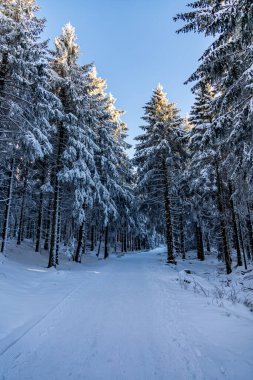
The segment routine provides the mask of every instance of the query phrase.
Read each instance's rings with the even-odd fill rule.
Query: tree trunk
[[[62,150],[63,146],[64,134],[63,124],[59,125],[57,148],[56,161],[55,170],[53,174],[54,178],[54,187],[53,210],[52,221],[51,232],[51,236],[50,247],[48,267],[49,268],[53,266],[56,266],[55,258],[56,254],[57,234],[59,214],[60,191],[60,186],[59,181],[57,175],[61,165],[60,164]]]
[[[127,250],[127,236],[126,225],[124,228],[124,234],[123,232],[124,239],[123,237],[124,245],[124,251],[126,254]]]
[[[86,251],[87,239],[88,235],[87,237],[87,222],[85,219],[84,223],[83,232],[83,238],[81,247],[82,247],[80,258],[80,262],[81,262],[81,258],[84,254],[85,256]]]
[[[232,271],[231,263],[231,259],[229,250],[228,245],[226,233],[225,210],[223,199],[223,191],[222,180],[221,180],[217,161],[215,164],[216,170],[217,187],[218,191],[217,198],[217,206],[219,214],[220,220],[220,230],[222,239],[223,247],[224,258],[226,267],[226,271],[229,275]]]
[[[26,237],[27,239],[31,239],[32,237],[32,220],[29,218],[28,217],[26,228]]]
[[[36,243],[35,252],[40,252],[41,233],[42,222],[43,212],[43,192],[41,191],[40,190],[39,208],[37,224],[36,233]]]
[[[48,268],[53,267],[51,266],[56,266],[55,257],[55,253],[57,234],[58,219],[59,211],[58,213],[59,203],[59,189],[58,180],[56,180],[57,183],[56,188],[54,193],[53,208],[52,224],[51,233],[51,237],[50,248],[49,257]]]
[[[241,248],[243,253],[244,265],[246,271],[247,269],[247,263],[245,251],[243,237],[242,230],[240,222],[240,220],[238,220],[238,226],[239,234],[239,238],[241,246]]]
[[[81,257],[80,253],[81,251],[83,238],[83,234],[84,222],[80,225],[79,230],[78,237],[78,241],[75,255],[74,260],[77,263],[81,263]]]
[[[11,205],[12,197],[13,184],[14,174],[14,167],[15,163],[13,158],[11,161],[11,166],[9,172],[9,181],[7,197],[7,201],[4,216],[4,221],[3,225],[2,236],[1,253],[5,253],[6,252],[6,248],[8,237],[9,222]]]
[[[121,251],[123,254],[124,250],[124,234],[125,233],[121,232]]]
[[[196,222],[195,227],[196,232],[197,250],[197,256],[200,261],[204,261],[205,259],[204,251],[203,238],[202,230],[200,225]]]
[[[163,164],[164,178],[164,200],[165,212],[166,230],[167,250],[167,263],[171,263],[175,264],[176,263],[173,255],[173,245],[172,234],[171,213],[170,204],[169,189],[169,185],[167,169],[166,163],[164,160]]]
[[[60,211],[61,205],[61,197],[59,196],[58,214],[57,223],[57,231],[56,246],[55,261],[56,265],[59,265],[59,248],[60,244],[61,226],[61,209]]]
[[[26,197],[27,181],[28,171],[26,168],[24,183],[22,194],[22,199],[20,215],[18,232],[17,245],[21,245],[22,238],[23,232],[22,234],[24,221],[24,217],[25,201]]]
[[[108,246],[108,224],[105,228],[105,232],[104,245],[104,259],[107,259],[109,257]]]
[[[90,249],[92,253],[94,250],[94,227],[92,224],[91,229],[91,244]]]
[[[184,224],[183,211],[181,211],[180,216],[180,241],[181,251],[182,259],[186,259],[185,244],[184,228]]]
[[[242,266],[242,260],[240,248],[238,232],[237,230],[236,217],[235,208],[233,198],[232,199],[233,191],[232,185],[230,182],[229,186],[230,198],[230,205],[232,217],[233,230],[234,240],[234,244],[237,254],[237,266]]]
[[[102,235],[101,233],[100,237],[98,249],[96,256],[99,257],[101,245],[102,239]]]
[[[49,248],[49,238],[50,234],[51,220],[51,206],[52,208],[51,199],[51,195],[49,199],[49,200],[47,216],[46,223],[46,229],[44,245],[44,250],[48,250]]]
[[[208,233],[205,234],[206,248],[207,254],[209,255],[211,254],[211,250],[210,241]]]
[[[115,233],[114,248],[115,254],[117,252],[117,248],[118,234],[116,229]]]
[[[141,241],[139,235],[138,237],[137,240],[138,238],[137,243],[137,250],[140,251],[141,251]]]

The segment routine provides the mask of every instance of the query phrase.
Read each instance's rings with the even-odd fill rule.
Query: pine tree
[[[96,174],[96,170],[94,158],[94,149],[97,149],[94,140],[94,135],[87,122],[87,116],[86,112],[88,104],[87,97],[87,88],[86,77],[90,66],[80,66],[77,62],[79,55],[79,47],[76,43],[75,29],[68,23],[62,30],[62,35],[54,40],[56,49],[52,62],[52,67],[56,73],[53,85],[55,94],[59,97],[63,110],[63,117],[59,119],[57,126],[57,137],[54,142],[55,154],[55,159],[56,163],[54,167],[52,180],[54,191],[53,209],[52,230],[49,263],[49,267],[57,263],[58,259],[56,254],[59,236],[60,222],[60,214],[62,199],[62,186],[68,194],[69,192],[70,206],[70,210],[79,228],[79,242],[75,256],[75,261],[80,262],[80,250],[82,243],[82,234],[86,217],[86,208],[92,205],[93,199],[94,186],[93,178]],[[71,188],[67,187],[71,184]]]
[[[222,218],[220,220],[224,255],[228,274],[231,270],[231,259],[230,261],[227,222],[227,214],[228,208],[230,213],[230,222],[233,226],[234,235],[240,234],[241,226],[247,218],[247,206],[250,190],[247,185],[251,176],[252,158],[251,153],[252,130],[251,126],[252,116],[252,100],[253,94],[252,77],[252,51],[251,46],[253,41],[252,24],[252,15],[253,5],[251,1],[244,0],[228,1],[212,0],[206,1],[202,0],[189,4],[192,11],[177,15],[176,20],[183,20],[186,24],[177,32],[201,32],[208,36],[214,37],[214,41],[204,53],[201,59],[201,64],[194,74],[190,77],[189,81],[197,81],[193,89],[199,89],[206,82],[210,82],[216,93],[212,102],[213,118],[209,130],[213,140],[215,157],[214,162],[217,191],[217,207]],[[238,237],[235,236],[238,266],[241,264],[239,252]],[[235,204],[241,203],[235,199],[239,194],[243,202],[240,210],[235,208]],[[230,204],[227,200],[228,195],[234,199]],[[229,189],[234,189],[232,194]]]
[[[57,106],[57,100],[50,91],[49,83],[50,77],[47,61],[47,43],[39,41],[44,27],[44,20],[37,18],[36,13],[38,9],[35,0],[22,0],[11,1],[7,0],[0,3],[0,17],[1,29],[0,44],[1,48],[0,65],[0,109],[1,113],[0,136],[0,154],[4,155],[5,167],[10,167],[11,176],[7,174],[3,186],[7,188],[3,195],[6,205],[2,237],[2,252],[5,250],[9,226],[9,219],[11,204],[13,184],[20,165],[27,165],[36,159],[51,153],[52,149],[50,138],[53,132],[53,128],[50,121]]]
[[[136,147],[135,162],[137,166],[138,186],[139,196],[147,214],[151,214],[154,224],[160,220],[161,210],[164,214],[165,230],[168,251],[168,255],[167,259],[168,263],[175,263],[173,246],[172,223],[172,197],[175,186],[173,175],[173,171],[177,166],[178,155],[180,155],[179,143],[182,122],[174,103],[169,103],[162,88],[159,84],[154,91],[151,99],[144,108],[145,112],[143,119],[146,123],[142,128],[144,133],[137,137],[138,143]]]
[[[193,218],[195,226],[196,237],[198,258],[203,261],[205,257],[203,240],[207,233],[205,230],[205,223],[208,223],[208,219],[203,216],[208,214],[208,207],[212,201],[215,191],[214,155],[213,154],[212,135],[211,124],[213,119],[212,112],[212,102],[214,97],[212,89],[209,83],[204,83],[199,90],[196,90],[196,99],[191,111],[189,121],[192,127],[189,133],[189,141],[188,146],[190,157],[188,172],[189,193],[192,207]]]
[[[189,80],[197,82],[195,86],[197,88],[208,80],[216,90],[216,95],[213,104],[215,115],[212,126],[219,144],[219,150],[227,172],[230,180],[234,182],[236,189],[243,178],[247,180],[251,177],[252,159],[251,151],[252,131],[252,121],[253,109],[252,105],[253,93],[253,81],[252,54],[253,32],[252,19],[253,5],[251,1],[245,0],[226,1],[216,0],[202,0],[189,4],[193,11],[177,15],[176,20],[182,20],[186,23],[178,32],[201,32],[208,36],[214,37],[214,41],[202,56],[201,63],[199,67]],[[240,176],[243,170],[245,175]]]
[[[132,196],[128,186],[129,177],[131,177],[131,166],[126,156],[125,151],[127,147],[124,141],[125,127],[120,118],[122,111],[117,110],[114,105],[115,101],[112,96],[106,94],[106,84],[104,80],[98,77],[95,67],[88,74],[89,80],[90,108],[90,125],[95,135],[95,140],[98,150],[94,152],[95,163],[98,175],[98,180],[96,180],[96,196],[93,215],[93,220],[97,220],[101,235],[104,234],[104,258],[108,258],[108,238],[113,232],[113,225],[119,218],[123,208],[126,214],[131,202]]]

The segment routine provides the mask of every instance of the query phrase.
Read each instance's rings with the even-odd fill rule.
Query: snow
[[[223,274],[216,276],[214,269],[218,264],[210,257],[203,264],[193,259],[178,262],[177,266],[165,266],[166,256],[162,247],[153,251],[121,256],[111,255],[109,261],[98,260],[92,255],[87,255],[81,265],[66,261],[62,263],[59,270],[46,268],[47,260],[46,256],[33,253],[27,242],[25,248],[17,249],[9,244],[9,257],[0,260],[0,298],[1,312],[0,335],[0,380],[47,380],[83,379],[94,380],[153,380],[184,379],[211,380],[218,379],[239,380],[251,380],[253,371],[253,315],[247,307],[224,298],[222,304],[217,301],[210,290],[222,279]],[[196,290],[192,284],[195,280],[210,292],[207,296]],[[187,274],[184,269],[191,270]]]
[[[220,306],[227,307],[230,305],[225,301],[230,301],[230,303],[235,304],[240,303],[248,306],[251,311],[253,311],[253,269],[252,264],[248,263],[248,268],[240,267],[234,266],[231,274],[227,275],[225,270],[224,263],[218,261],[213,255],[211,256],[207,255],[205,263],[200,262],[196,260],[196,252],[192,251],[187,253],[189,260],[188,261],[179,263],[179,267],[184,268],[183,270],[179,270],[179,274],[178,278],[181,285],[184,289],[190,289],[197,293],[201,294]],[[236,262],[236,255],[234,251],[234,262]],[[184,267],[187,262],[187,269]]]

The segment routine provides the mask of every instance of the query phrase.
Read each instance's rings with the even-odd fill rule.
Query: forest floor
[[[163,247],[153,251],[121,256],[111,255],[109,260],[97,260],[94,255],[86,255],[81,265],[64,260],[58,270],[46,268],[47,256],[34,254],[27,244],[21,251],[11,246],[8,258],[0,258],[0,380],[185,380],[212,380],[216,379],[239,380],[253,380],[253,314],[248,307],[236,301],[236,289],[228,290],[231,286],[224,276],[215,259],[209,258],[204,264],[194,259],[179,261],[177,267],[165,265],[165,256]],[[242,275],[250,277],[252,272],[248,272]]]

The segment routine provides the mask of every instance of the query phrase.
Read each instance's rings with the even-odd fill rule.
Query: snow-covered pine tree
[[[121,116],[124,115],[124,111],[118,110],[115,106],[116,101],[110,93],[109,95],[109,106],[108,110],[111,116],[111,119],[114,125],[114,131],[113,138],[115,142],[115,146],[117,149],[117,153],[118,165],[117,163],[118,178],[117,182],[120,190],[115,195],[115,200],[118,216],[114,224],[112,222],[112,229],[111,234],[114,234],[114,240],[116,240],[117,233],[120,232],[125,244],[124,251],[131,250],[132,231],[135,225],[132,212],[133,202],[133,172],[132,163],[128,156],[127,151],[131,146],[126,142],[127,134],[127,125],[121,120]]]
[[[113,231],[113,225],[118,219],[123,207],[126,214],[132,198],[128,185],[129,177],[131,177],[129,163],[125,154],[125,150],[126,146],[124,141],[123,126],[120,116],[122,112],[117,110],[114,105],[115,101],[112,96],[106,94],[106,83],[102,78],[98,77],[95,67],[88,74],[89,79],[90,109],[91,116],[90,119],[90,125],[96,137],[95,140],[99,150],[94,152],[96,167],[99,178],[96,182],[96,198],[94,206],[92,219],[96,222],[99,228],[99,236],[104,235],[104,258],[107,258],[109,253],[108,248],[108,240]]]
[[[44,27],[44,20],[37,18],[36,13],[38,9],[35,0],[1,0],[0,5],[0,21],[1,29],[0,44],[1,48],[0,63],[0,109],[1,113],[0,132],[0,153],[4,155],[4,165],[7,169],[3,186],[7,189],[2,193],[5,206],[2,234],[2,241],[1,252],[5,250],[8,233],[13,183],[20,165],[24,166],[38,158],[43,158],[45,154],[50,154],[52,149],[49,140],[53,130],[50,120],[57,105],[57,100],[50,91],[49,82],[50,75],[48,70],[47,57],[47,43],[39,41]]]
[[[177,162],[180,155],[180,140],[182,121],[178,114],[178,111],[174,103],[169,103],[161,85],[158,85],[154,91],[151,99],[144,108],[145,113],[143,119],[147,124],[141,127],[144,133],[136,138],[138,142],[136,148],[135,159],[134,161],[137,166],[138,183],[137,188],[143,207],[148,215],[152,215],[152,222],[158,225],[163,213],[165,216],[165,233],[168,250],[168,255],[167,259],[168,263],[175,263],[173,246],[172,223],[172,198],[175,184],[173,176],[173,171],[177,166]]]
[[[198,259],[204,260],[205,256],[204,251],[204,238],[208,236],[208,232],[205,229],[205,224],[203,224],[209,220],[204,219],[204,215],[207,215],[210,200],[214,196],[215,188],[215,179],[213,163],[214,162],[211,132],[212,114],[212,103],[214,95],[211,86],[206,82],[199,90],[196,90],[196,99],[191,111],[189,121],[191,125],[191,129],[188,134],[189,138],[188,148],[190,156],[189,165],[187,173],[189,190],[189,195],[192,207],[192,213],[197,246]]]
[[[190,77],[190,81],[197,81],[197,86],[208,79],[217,90],[214,105],[216,112],[214,123],[217,132],[217,136],[221,139],[222,147],[229,144],[230,174],[237,170],[240,171],[248,160],[249,155],[245,161],[245,151],[251,151],[247,141],[252,141],[252,127],[253,109],[252,105],[253,97],[253,70],[252,66],[253,58],[252,52],[253,36],[252,16],[253,8],[252,2],[247,0],[226,1],[226,2],[218,0],[212,1],[205,1],[203,0],[190,4],[194,11],[187,13],[178,15],[175,19],[180,19],[186,22],[185,26],[178,31],[184,32],[193,31],[206,33],[204,35],[215,37],[215,40],[202,56],[201,64],[195,73]],[[237,165],[238,159],[241,163],[240,167]],[[236,154],[237,162],[233,159]]]
[[[213,36],[215,40],[202,56],[201,63],[199,67],[194,74],[190,77],[190,81],[197,81],[197,87],[201,83],[207,80],[217,89],[217,94],[214,105],[217,112],[215,123],[217,129],[223,129],[220,133],[220,137],[226,136],[226,140],[235,151],[238,158],[244,155],[243,151],[244,143],[246,138],[252,140],[252,130],[251,126],[253,109],[252,105],[253,91],[253,73],[252,62],[253,58],[252,54],[253,34],[252,18],[253,6],[252,2],[247,0],[224,1],[218,0],[201,0],[189,4],[189,7],[194,8],[190,12],[177,15],[176,20],[184,20],[187,24],[178,31],[181,32],[187,32],[192,31],[205,33],[206,36]]]
[[[80,253],[86,218],[86,209],[92,206],[93,202],[93,195],[95,188],[93,177],[96,177],[96,170],[94,158],[94,152],[97,148],[94,141],[95,137],[87,121],[87,108],[89,105],[87,98],[87,86],[86,79],[90,66],[80,66],[77,62],[79,55],[79,47],[76,43],[76,36],[74,27],[68,24],[63,27],[61,36],[55,39],[55,52],[52,60],[51,65],[56,74],[54,78],[53,87],[55,93],[61,101],[64,113],[63,117],[58,120],[57,127],[57,137],[54,141],[54,160],[55,162],[52,173],[53,199],[53,210],[51,232],[51,239],[49,259],[49,267],[58,263],[59,236],[61,227],[60,222],[61,203],[64,201],[65,209],[69,208],[70,213],[73,215],[74,220],[78,227],[78,242],[74,258],[76,262],[80,262]],[[64,200],[63,198],[62,188],[64,186]]]
[[[201,32],[208,36],[214,37],[214,41],[202,56],[201,63],[199,67],[189,80],[197,82],[194,88],[198,88],[208,80],[217,92],[213,102],[214,118],[211,126],[215,137],[216,153],[216,173],[219,199],[218,200],[220,212],[225,212],[224,194],[226,190],[223,186],[222,180],[226,176],[227,186],[232,183],[234,201],[236,194],[240,193],[240,198],[244,200],[244,205],[248,203],[250,196],[247,192],[242,194],[241,189],[246,189],[251,174],[252,160],[251,152],[252,148],[252,122],[252,101],[253,97],[252,74],[252,64],[253,60],[252,51],[253,34],[252,29],[252,17],[253,5],[251,1],[244,0],[228,1],[212,0],[206,1],[202,0],[189,4],[191,11],[186,13],[177,15],[176,20],[182,20],[186,23],[178,32]],[[244,220],[248,215],[243,215]],[[247,210],[243,205],[243,211]],[[240,212],[241,217],[244,212]],[[243,182],[243,186],[239,185]]]
[[[218,245],[220,256],[224,258],[226,265],[227,273],[231,272],[231,261],[228,238],[228,232],[227,205],[225,201],[226,185],[226,173],[223,167],[223,171],[217,156],[217,152],[220,148],[213,125],[213,121],[215,117],[213,106],[215,99],[214,91],[208,82],[201,84],[199,89],[196,92],[196,99],[192,108],[190,120],[192,127],[189,136],[190,166],[189,171],[189,189],[195,226],[197,244],[198,258],[204,260],[204,245],[203,243],[204,239],[209,250],[209,235],[212,234]]]

